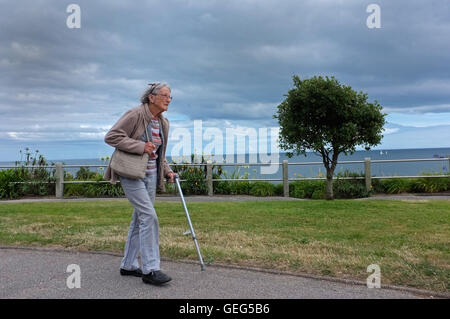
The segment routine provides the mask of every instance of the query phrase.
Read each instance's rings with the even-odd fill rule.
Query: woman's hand
[[[156,148],[156,146],[151,142],[146,142],[145,145],[144,153],[148,153],[150,156]]]
[[[169,178],[168,182],[170,183],[174,183],[175,181],[175,177],[176,173],[172,172],[170,172],[167,174],[167,178]]]

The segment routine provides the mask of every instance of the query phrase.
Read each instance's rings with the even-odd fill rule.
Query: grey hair
[[[151,94],[155,94],[159,93],[160,90],[165,87],[169,89],[170,92],[171,90],[170,86],[166,83],[156,82],[158,83],[150,83],[149,86],[143,93],[140,100],[142,104],[148,104],[149,102],[149,98],[147,97]]]

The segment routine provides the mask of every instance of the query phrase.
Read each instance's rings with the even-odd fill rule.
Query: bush
[[[231,183],[228,181],[215,181],[214,180],[213,185],[214,194],[218,194],[227,195],[231,194]]]
[[[283,196],[284,194],[284,190],[283,183],[279,183],[274,185],[274,194],[277,196]]]
[[[250,189],[250,183],[247,181],[238,181],[234,182],[230,182],[231,194],[236,195],[249,195]]]
[[[64,189],[64,196],[71,197],[69,196],[82,197],[123,197],[124,193],[122,188],[120,184],[113,185],[108,183],[95,184],[93,183],[77,183],[75,184],[65,184]]]
[[[338,179],[333,182],[333,190],[335,198],[347,199],[354,198],[359,198],[368,197],[370,194],[366,189],[365,183],[357,180],[340,180]]]
[[[43,156],[38,154],[38,150],[33,156],[27,147],[25,154],[26,161],[16,161],[16,168],[12,169],[0,170],[0,199],[12,199],[27,195],[46,195],[55,194],[55,170],[50,171],[42,167],[49,165]],[[213,165],[213,179],[219,179],[223,177],[236,181],[213,181],[214,194],[223,194],[263,196],[284,196],[283,183],[274,183],[262,181],[250,182],[248,171],[241,176],[241,167],[236,168],[229,177],[220,165]],[[65,170],[63,178],[67,181],[93,181],[93,183],[77,183],[64,185],[64,196],[105,197],[123,197],[124,193],[120,184],[112,185],[108,183],[95,183],[103,180],[103,172],[90,171],[88,167],[81,167],[74,177]],[[408,179],[404,178],[388,179],[372,179],[372,192],[380,193],[395,194],[407,192],[424,192],[429,193],[450,191],[450,177]],[[172,167],[185,182],[181,183],[184,195],[207,195],[206,166],[200,166],[194,167],[182,164]],[[361,173],[346,172],[339,172],[333,182],[333,191],[336,198],[359,198],[369,196],[371,192],[366,191],[364,180],[353,180],[341,179],[341,177],[352,177],[365,176]],[[325,198],[326,180],[300,180],[290,183],[290,197],[320,199]],[[176,186],[172,184],[166,184],[166,193],[176,193]],[[206,158],[202,155],[201,162],[206,164]],[[192,154],[191,159],[195,159]]]
[[[375,193],[385,193],[385,184],[384,184],[382,179],[372,179],[372,191]]]
[[[250,182],[246,180],[249,176],[247,171],[244,176],[240,176],[241,167],[236,168],[232,174],[228,176],[227,172],[222,170],[220,166],[217,166],[216,174],[213,172],[213,179],[219,179],[223,177],[227,179],[237,180],[235,181],[222,181],[214,182],[213,186],[215,194],[222,194],[245,195],[250,195]]]
[[[333,181],[333,193],[335,198],[343,198],[341,199],[356,198],[369,197],[371,192],[367,191],[366,184],[365,180],[357,179],[343,179],[343,177],[365,177],[364,173],[351,172],[348,170],[338,173]]]
[[[291,197],[299,198],[322,199],[326,198],[326,181],[322,180],[307,180],[303,181],[296,181],[290,184],[289,189]],[[366,189],[363,181],[342,179],[337,178],[333,182],[333,190],[335,198],[355,198],[368,197],[369,193]]]
[[[315,199],[324,198],[326,191],[326,182],[322,180],[313,181],[306,180],[304,181],[297,181],[290,183],[289,188],[290,197],[301,198],[315,198]]]
[[[90,171],[89,167],[80,167],[76,174],[76,179],[79,180],[89,180],[95,178],[96,174],[96,172]]]
[[[258,181],[250,184],[249,194],[253,196],[274,196],[275,192],[275,188],[273,184],[269,182]]]
[[[13,199],[28,195],[46,196],[45,195],[55,194],[55,184],[54,171],[50,172],[43,166],[49,166],[43,155],[38,155],[39,151],[37,149],[34,155],[30,153],[29,148],[25,148],[25,152],[20,151],[21,154],[26,156],[26,161],[19,160],[15,162],[16,167],[14,168],[4,170],[0,170],[0,199]]]
[[[99,197],[123,197],[124,193],[120,183],[114,185],[109,183],[97,183],[103,181],[103,174],[95,172],[84,171],[83,174],[88,174],[86,175],[77,174],[80,178],[73,178],[70,174],[66,174],[65,180],[69,181],[74,180],[79,180],[92,181],[92,183],[72,183],[64,184],[64,196]],[[81,177],[85,176],[90,176],[89,180]]]
[[[411,188],[413,192],[422,192],[429,193],[444,192],[450,190],[450,178],[444,177],[438,177],[434,178],[421,178],[417,179],[412,182]]]
[[[207,184],[205,180],[205,175],[204,171],[200,168],[196,167],[191,167],[180,172],[179,174],[181,179],[186,180],[181,183],[183,194],[190,195],[203,195],[207,194]]]
[[[409,179],[404,178],[388,179],[376,179],[372,181],[373,190],[377,193],[393,194],[404,193],[408,192],[411,193],[432,193],[450,191],[450,176],[448,177],[423,178]],[[429,175],[428,173],[423,175]]]
[[[16,182],[22,179],[17,175],[19,175],[17,170],[13,169],[8,169],[6,170],[1,170],[0,173],[0,199],[13,199],[19,197],[20,195],[18,184],[13,184],[13,182]]]
[[[370,196],[370,192],[366,190],[365,180],[357,179],[342,179],[342,177],[362,177],[366,176],[362,173],[351,172],[347,170],[343,172],[339,172],[333,182],[333,189],[334,197],[342,199],[359,198],[368,197]]]
[[[176,195],[177,193],[177,187],[175,183],[166,183],[166,189],[165,193],[168,194]],[[163,192],[157,189],[157,194],[159,194],[163,193]]]
[[[311,199],[325,199],[326,195],[326,191],[327,190],[318,188],[316,189],[315,189],[311,196]]]
[[[380,180],[376,182],[374,187],[377,193],[380,192],[380,193],[391,194],[396,194],[408,192],[411,192],[412,185],[413,181],[411,180],[400,178],[397,178],[393,179],[388,179]]]
[[[172,168],[174,172],[178,173],[181,179],[186,180],[180,184],[184,195],[191,195],[195,194],[200,195],[207,195],[208,189],[206,179],[207,173],[207,169],[206,165],[197,166],[185,165],[189,163],[192,163],[206,164],[209,157],[201,156],[201,157],[191,153],[191,158],[190,162],[184,160],[180,163],[173,162],[173,164],[183,164],[181,165],[173,165]],[[216,193],[228,194],[231,193],[231,185],[227,181],[222,182],[212,182]],[[212,171],[213,179],[220,179],[223,172],[221,165],[212,165]],[[195,161],[200,158],[202,161]]]

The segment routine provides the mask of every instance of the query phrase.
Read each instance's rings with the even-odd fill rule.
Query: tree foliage
[[[338,156],[342,153],[346,154],[355,152],[357,146],[362,146],[367,150],[381,142],[383,129],[386,114],[382,114],[382,106],[376,101],[372,103],[368,102],[368,94],[361,92],[357,93],[351,87],[340,84],[338,80],[332,77],[315,76],[309,79],[302,80],[294,74],[293,79],[294,87],[288,91],[286,98],[279,106],[274,118],[277,118],[280,126],[279,138],[280,142],[280,148],[286,150],[289,157],[293,155],[306,154],[306,151],[313,151],[320,154],[327,172],[327,179],[329,183],[327,190],[327,197],[332,199],[332,177],[337,164]]]

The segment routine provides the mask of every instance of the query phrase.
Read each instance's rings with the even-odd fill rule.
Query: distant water
[[[431,148],[427,149],[408,149],[386,150],[357,151],[351,155],[340,154],[337,162],[350,161],[362,161],[366,158],[373,160],[412,159],[423,159],[445,157],[450,157],[450,148]],[[449,168],[449,160],[440,160],[442,161],[424,162],[377,163],[371,163],[371,174],[377,176],[393,176],[391,175],[406,176],[421,175],[424,173],[447,173]],[[285,153],[281,153],[277,162],[282,163],[283,160],[288,160],[289,163],[308,162],[318,162],[318,164],[297,166],[289,165],[289,178],[300,177],[317,177],[320,175],[326,176],[326,171],[323,165],[321,156],[311,153],[307,153],[306,157],[302,155],[288,158]],[[241,168],[240,176],[247,172],[250,178],[263,178],[282,179],[282,167],[280,165],[277,173],[261,175],[261,166],[250,166],[247,169]],[[353,172],[364,173],[364,163],[359,163],[355,164],[338,164],[334,173],[343,172],[346,170]],[[236,168],[230,167],[224,167],[230,176]],[[249,157],[247,153],[245,162],[249,164]],[[235,163],[237,162],[235,157]]]
[[[383,150],[357,151],[351,155],[340,154],[338,161],[362,161],[368,157],[372,160],[417,159],[447,157],[450,153],[450,148],[428,148],[424,149],[405,149]],[[394,175],[403,176],[420,175],[423,173],[447,173],[449,169],[449,161],[447,160],[432,162],[412,162],[390,163],[372,163],[371,168],[372,175],[379,176],[387,176]],[[311,153],[307,153],[306,157],[301,155],[288,158],[285,153],[280,153],[279,158],[274,161],[280,163],[286,159],[291,163],[298,162],[319,162],[319,165],[295,166],[289,166],[289,179],[297,176],[308,177],[317,177],[321,174],[325,176],[325,169],[322,163],[321,157]],[[249,168],[240,168],[240,177],[246,173],[252,178],[263,178],[282,179],[282,172],[281,165],[277,171],[270,174],[261,174],[261,166],[249,166]],[[48,160],[48,162],[62,162],[68,165],[86,164],[95,165],[100,165],[106,163],[98,159],[67,159],[63,160]],[[359,164],[338,164],[335,173],[342,172],[346,170],[353,172],[364,173],[364,163]],[[233,172],[237,172],[237,168],[231,167],[222,167],[230,177]],[[76,174],[77,168],[68,168],[67,170],[72,174]],[[0,165],[14,165],[14,162],[0,162]],[[249,164],[250,156],[246,154],[245,159],[245,163]],[[238,163],[236,154],[234,158],[234,163]],[[261,162],[259,156],[256,156],[258,164]],[[91,170],[96,170],[101,171],[99,168],[91,168]],[[171,163],[171,158],[167,156],[167,160]]]

